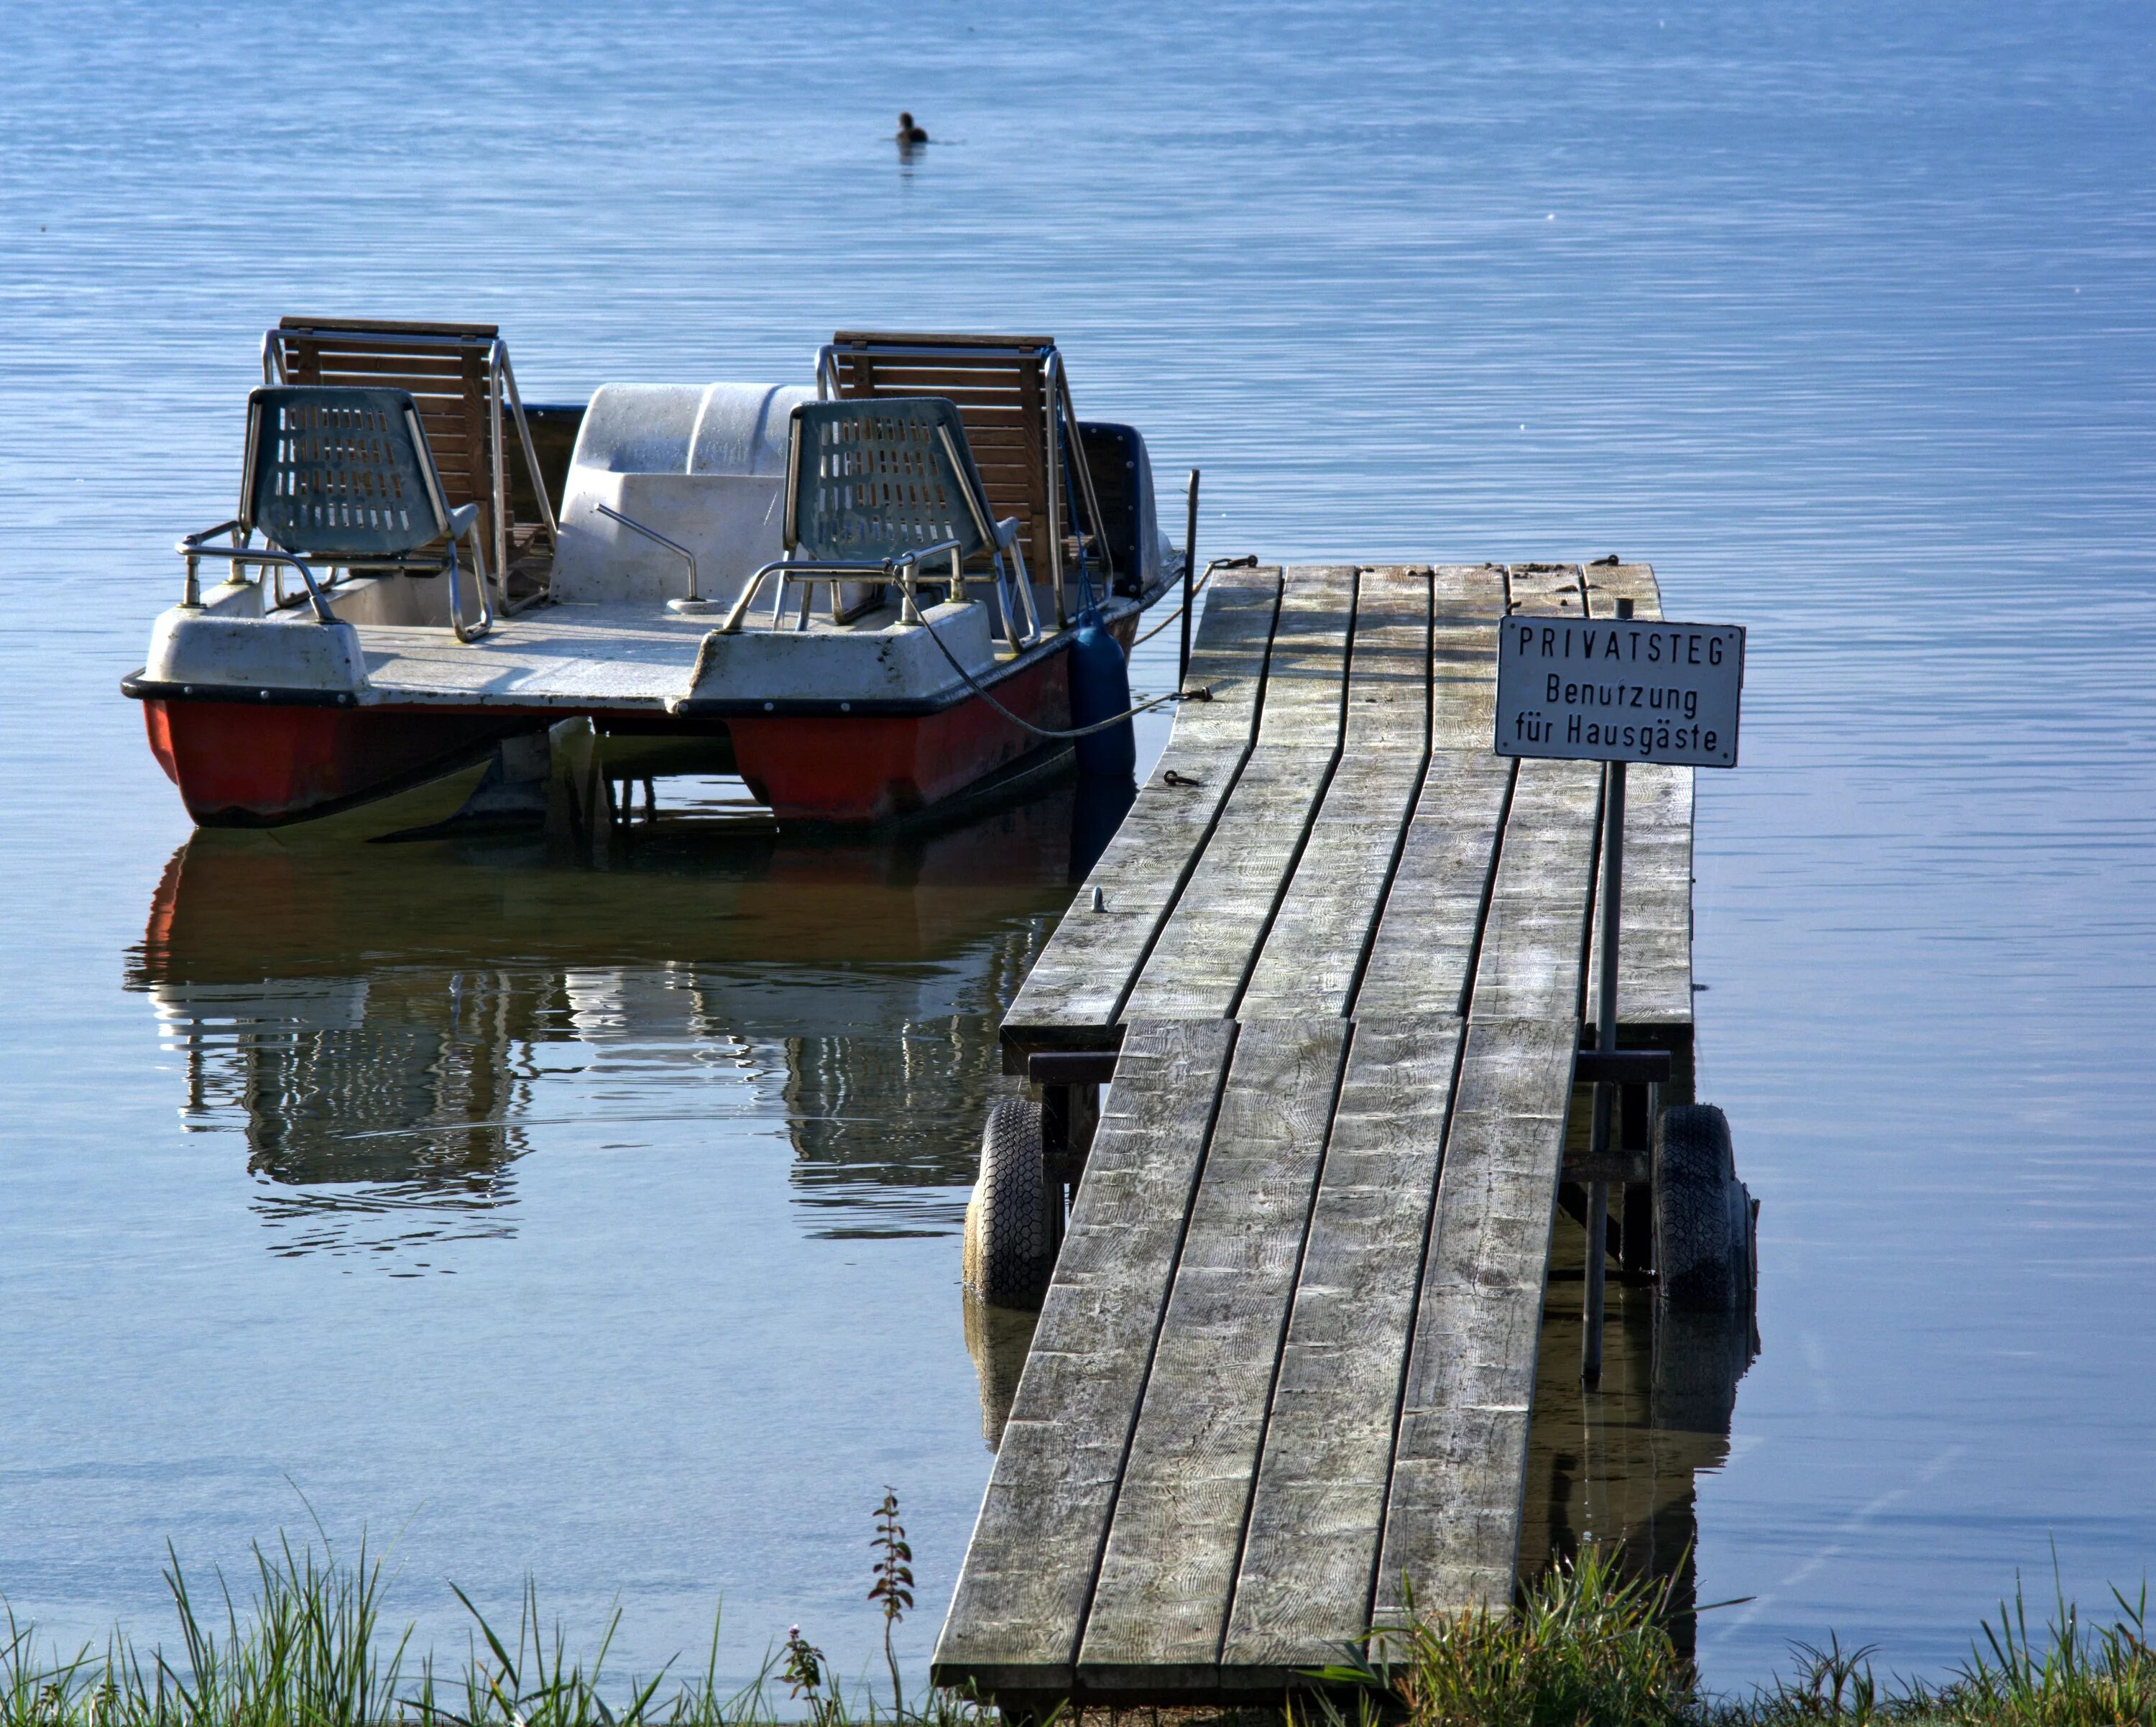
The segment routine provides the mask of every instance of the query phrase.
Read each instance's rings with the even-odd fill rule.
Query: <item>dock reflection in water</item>
[[[1672,1636],[1688,1658],[1697,1642],[1697,1479],[1727,1463],[1738,1384],[1759,1352],[1756,1321],[1749,1310],[1726,1314],[1674,1311],[1660,1305],[1651,1283],[1613,1277],[1608,1287],[1603,1376],[1597,1391],[1584,1390],[1580,1378],[1584,1235],[1577,1223],[1562,1213],[1554,1221],[1541,1332],[1517,1565],[1523,1582],[1550,1564],[1574,1558],[1586,1541],[1620,1547],[1627,1571],[1669,1583]],[[992,1452],[1000,1444],[1039,1314],[993,1307],[963,1295],[965,1338],[980,1382],[983,1438]]]
[[[1738,1385],[1758,1352],[1754,1319],[1749,1312],[1724,1315],[1660,1310],[1650,1285],[1609,1284],[1603,1380],[1598,1392],[1585,1392],[1580,1380],[1582,1232],[1569,1218],[1558,1217],[1553,1241],[1553,1277],[1545,1298],[1518,1564],[1522,1581],[1550,1564],[1575,1557],[1584,1541],[1620,1545],[1627,1570],[1669,1583],[1672,1636],[1686,1657],[1695,1652],[1697,1480],[1727,1462]],[[965,1296],[965,1336],[981,1385],[983,1436],[991,1451],[998,1446],[1039,1315],[989,1306]]]
[[[1004,1089],[994,1039],[1000,1014],[1115,816],[1069,780],[1040,795],[941,830],[855,843],[785,840],[764,825],[665,818],[616,835],[602,868],[532,835],[334,846],[275,835],[203,830],[167,865],[126,981],[150,996],[185,1072],[182,1116],[191,1130],[244,1132],[256,1206],[280,1254],[380,1252],[399,1275],[440,1269],[446,1244],[515,1232],[516,1166],[552,1130],[619,1141],[621,1125],[722,1115],[783,1118],[805,1227],[825,1236],[951,1233],[959,1223],[987,1102]]]
[[[194,1131],[240,1133],[274,1253],[377,1256],[391,1276],[453,1269],[456,1244],[515,1234],[517,1163],[560,1138],[618,1144],[642,1124],[753,1117],[783,1119],[803,1231],[824,1236],[956,1234],[989,1102],[1015,1087],[1000,1072],[996,1025],[1117,816],[1070,784],[946,830],[856,844],[798,842],[758,826],[665,818],[616,837],[603,868],[531,836],[385,845],[313,845],[288,836],[208,830],[193,835],[165,869],[126,982],[150,996],[184,1071],[182,1115]],[[1612,1285],[1604,1388],[1584,1396],[1578,1384],[1578,1229],[1559,1218],[1543,1332],[1521,1556],[1523,1574],[1592,1539],[1623,1541],[1634,1567],[1675,1579],[1675,1605],[1690,1609],[1696,1476],[1725,1462],[1736,1384],[1753,1356],[1752,1322],[1655,1313],[1651,1289]],[[998,1442],[1037,1317],[965,1300],[964,1336],[978,1376],[983,1441]]]
[[[1572,1219],[1560,1215],[1553,1236],[1552,1277],[1545,1296],[1521,1539],[1521,1575],[1530,1575],[1543,1564],[1574,1557],[1584,1542],[1621,1545],[1627,1570],[1670,1583],[1671,1630],[1682,1654],[1694,1653],[1696,1635],[1698,1480],[1727,1463],[1738,1384],[1759,1352],[1753,1314],[1677,1312],[1661,1305],[1650,1284],[1613,1278],[1608,1287],[1604,1368],[1599,1390],[1584,1390],[1580,1380],[1584,1233]]]

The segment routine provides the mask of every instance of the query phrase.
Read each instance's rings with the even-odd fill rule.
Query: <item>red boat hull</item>
[[[399,790],[470,761],[500,738],[531,732],[575,714],[557,711],[377,706],[337,707],[145,696],[143,705],[150,744],[198,825],[267,827],[326,814]],[[937,803],[1042,747],[1046,742],[976,694],[948,707],[903,714],[728,715],[725,719],[741,778],[782,820],[866,823],[906,814]],[[1053,653],[993,684],[994,702],[1037,727],[1069,727],[1068,653]],[[665,734],[647,715],[611,715],[600,709],[587,715],[603,731],[616,719],[641,737]],[[707,719],[693,729],[707,737],[713,727]]]
[[[873,821],[912,812],[942,800],[1042,746],[1043,740],[1000,713],[978,696],[934,712],[908,717],[735,717],[728,721],[738,773],[752,793],[783,820]],[[1059,654],[994,686],[995,699],[1013,712],[1050,729],[1069,727],[1068,654]]]
[[[272,826],[333,811],[404,789],[467,762],[502,738],[532,729],[532,721],[481,712],[417,708],[343,708],[146,697],[142,705],[151,752],[177,787],[192,820],[204,826]]]

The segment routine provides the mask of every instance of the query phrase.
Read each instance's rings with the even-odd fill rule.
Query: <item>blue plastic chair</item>
[[[941,397],[825,401],[799,404],[793,410],[783,542],[788,556],[757,571],[745,585],[721,629],[736,630],[765,578],[775,573],[781,578],[773,614],[774,626],[783,611],[788,583],[803,587],[801,624],[805,628],[809,590],[819,582],[829,585],[836,616],[839,589],[844,583],[897,582],[905,592],[904,620],[919,621],[914,594],[921,563],[947,558],[952,599],[964,599],[965,560],[984,554],[991,562],[1006,638],[1022,647],[1040,635],[1016,518],[993,521],[956,404]]]
[[[237,538],[256,534],[299,567],[321,616],[328,612],[306,561],[325,562],[352,569],[388,569],[421,577],[447,573],[451,624],[460,640],[473,640],[493,624],[477,502],[449,509],[413,398],[405,390],[330,386],[273,386],[251,392]],[[480,583],[480,621],[469,630],[463,620],[457,543],[468,540]],[[236,562],[250,561],[249,548],[240,545],[232,555]],[[228,555],[222,549],[196,546],[195,552]]]

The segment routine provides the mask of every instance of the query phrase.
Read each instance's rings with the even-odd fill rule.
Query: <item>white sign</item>
[[[1736,766],[1745,633],[1741,626],[1697,624],[1667,620],[1514,617],[1502,621],[1497,683],[1495,752],[1501,756],[1644,762],[1722,768]]]

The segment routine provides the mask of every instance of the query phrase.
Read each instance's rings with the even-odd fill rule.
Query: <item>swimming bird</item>
[[[895,141],[901,146],[915,146],[930,142],[930,136],[925,128],[915,123],[912,115],[909,112],[901,112]]]

